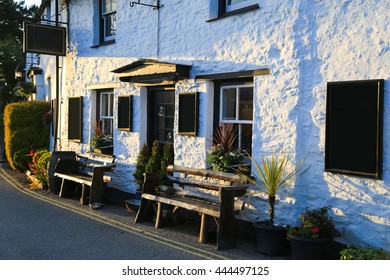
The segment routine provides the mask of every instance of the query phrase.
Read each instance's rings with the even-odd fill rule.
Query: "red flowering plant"
[[[50,127],[51,119],[52,119],[51,115],[51,111],[44,113],[42,117],[43,124],[45,128],[49,128]]]
[[[296,237],[300,237],[314,239],[320,238],[331,239],[335,231],[333,219],[329,215],[327,211],[331,209],[331,205],[311,210],[307,209],[299,216],[301,222],[301,226],[293,227],[289,228],[288,234]]]
[[[34,177],[34,181],[33,182],[30,186],[36,188],[42,184],[47,184],[48,180],[48,173],[47,168],[48,162],[50,159],[50,153],[47,149],[36,150],[38,151],[31,150],[29,154],[25,156],[31,156],[33,161],[28,163],[31,173]]]

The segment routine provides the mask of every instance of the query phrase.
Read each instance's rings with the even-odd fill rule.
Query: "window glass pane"
[[[253,5],[258,4],[258,0],[226,0],[226,12],[227,12],[243,8]]]
[[[163,129],[159,129],[158,132],[158,140],[160,143],[164,143],[165,141],[165,130]]]
[[[173,132],[170,130],[166,130],[165,133],[165,142],[172,143],[173,141]]]
[[[103,12],[104,13],[115,11],[116,11],[116,0],[102,0]]]
[[[167,120],[163,117],[159,117],[158,120],[158,128],[164,129],[166,124],[165,125],[165,120]]]
[[[169,117],[165,119],[166,125],[166,127],[173,127],[174,125],[174,118],[170,117]]]
[[[116,3],[117,1],[116,0],[112,0],[111,3],[112,7],[111,5],[112,9],[112,11],[116,11]]]
[[[227,0],[227,5],[233,5],[248,1],[249,0]]]
[[[112,119],[102,119],[101,121],[102,129],[104,133],[104,134],[108,135],[112,135],[113,133],[112,127],[113,121]]]
[[[236,88],[228,88],[222,90],[222,120],[235,120],[236,118]]]
[[[167,105],[165,106],[166,110],[166,116],[174,116],[174,105]]]
[[[100,112],[101,116],[108,116],[108,94],[101,94],[101,105]]]
[[[112,117],[113,115],[113,100],[114,96],[113,93],[101,93],[101,104],[100,113],[101,117]]]
[[[243,88],[239,88],[239,120],[252,120],[253,118],[253,88],[251,87],[247,87]]]
[[[103,4],[102,3],[103,9],[103,13],[105,13],[111,10],[110,3],[112,1],[108,0],[102,0]]]
[[[109,116],[113,117],[113,105],[114,101],[113,100],[114,96],[113,94],[109,94],[109,109],[108,107],[109,111]]]
[[[107,37],[114,36],[116,33],[116,13],[110,13],[112,14],[105,15],[104,18],[104,32],[105,32],[104,36]]]
[[[251,153],[252,141],[252,124],[241,124],[241,132],[240,136],[241,148],[242,149],[249,153]]]

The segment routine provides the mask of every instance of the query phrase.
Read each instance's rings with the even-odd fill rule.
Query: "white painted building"
[[[137,188],[132,175],[141,146],[156,139],[174,144],[175,165],[206,168],[207,149],[211,146],[213,128],[225,119],[236,123],[242,131],[242,145],[251,148],[254,159],[259,159],[262,154],[284,150],[298,160],[306,158],[305,164],[311,166],[310,170],[295,182],[295,186],[282,192],[277,203],[275,219],[277,223],[294,225],[303,209],[332,205],[333,214],[337,228],[341,233],[340,241],[348,244],[377,246],[390,250],[390,132],[389,92],[390,86],[390,33],[389,18],[390,2],[381,0],[338,0],[320,1],[298,0],[275,1],[267,0],[226,1],[208,0],[191,1],[167,0],[145,0],[140,2],[163,7],[157,9],[136,4],[131,8],[129,0],[63,0],[61,21],[68,21],[68,37],[69,49],[66,57],[59,60],[61,64],[58,149],[84,152],[89,151],[93,124],[101,120],[112,134],[117,167],[110,187],[132,193]],[[328,83],[338,81],[372,80],[384,79],[383,142],[383,162],[379,179],[325,171],[327,90]],[[196,136],[179,134],[179,94],[199,92],[199,118]],[[82,135],[68,136],[68,99],[82,96]],[[267,219],[267,204],[256,191],[247,199],[248,205],[242,216],[253,221]],[[118,130],[118,99],[125,96],[132,96],[131,128]],[[45,89],[53,88],[53,57],[41,58]],[[164,118],[164,125],[156,123],[157,118]],[[365,147],[361,147],[362,154],[366,154]],[[53,15],[54,0],[50,7]],[[150,75],[157,69],[157,76]]]

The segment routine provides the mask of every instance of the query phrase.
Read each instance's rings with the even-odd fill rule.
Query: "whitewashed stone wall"
[[[91,48],[94,43],[93,10],[92,0],[87,1],[75,0],[70,3],[70,30],[71,50],[66,60],[66,85],[63,92],[62,135],[62,149],[89,150],[91,98],[96,87],[115,84],[115,108],[118,95],[134,94],[134,133],[114,131],[114,150],[118,164],[111,187],[133,192],[135,187],[132,181],[132,173],[140,147],[145,141],[146,89],[119,82],[110,71],[141,58],[150,58],[192,65],[191,79],[176,83],[176,102],[180,91],[200,91],[200,122],[199,137],[178,136],[177,131],[177,113],[175,119],[175,164],[197,167],[206,167],[206,151],[209,146],[212,133],[213,81],[193,80],[194,75],[248,70],[264,67],[270,68],[271,75],[254,77],[254,106],[253,155],[257,159],[264,153],[283,150],[291,154],[297,160],[307,157],[305,163],[311,166],[309,172],[297,180],[294,187],[281,191],[276,208],[276,223],[296,225],[298,216],[305,207],[311,208],[332,205],[333,215],[342,241],[350,244],[383,247],[390,251],[390,137],[389,93],[390,85],[390,62],[389,45],[390,39],[389,16],[390,2],[381,0],[341,0],[315,1],[303,0],[273,1],[269,0],[259,1],[260,9],[206,23],[209,16],[209,0],[191,1],[160,1],[165,6],[158,12],[150,8],[138,6],[130,8],[127,1],[118,0],[117,18],[118,26],[116,44]],[[384,143],[383,180],[366,179],[324,172],[326,84],[331,81],[360,80],[385,79]],[[67,104],[66,97],[84,95],[84,126],[84,138],[82,145],[67,142]],[[267,219],[267,206],[260,193],[253,189],[252,195],[247,198],[248,210],[243,213],[244,218],[254,220]]]

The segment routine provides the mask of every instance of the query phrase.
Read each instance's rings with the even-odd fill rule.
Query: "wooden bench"
[[[225,249],[235,247],[235,213],[243,208],[243,203],[234,198],[244,196],[248,187],[247,180],[245,176],[230,173],[219,172],[203,169],[197,169],[169,165],[167,171],[179,176],[144,174],[144,181],[140,207],[136,216],[135,222],[141,222],[153,219],[153,207],[156,213],[155,228],[160,227],[163,204],[173,205],[173,213],[181,208],[194,211],[200,213],[200,227],[199,242],[207,243],[208,223],[209,218],[214,218],[217,224],[217,249]]]
[[[92,209],[99,209],[103,207],[103,195],[107,183],[111,181],[111,177],[105,174],[107,172],[112,172],[115,166],[113,163],[115,158],[112,156],[90,152],[82,155],[75,153],[74,158],[70,159],[59,159],[55,167],[54,180],[54,193],[59,194],[60,197],[66,197],[68,193],[68,187],[73,183],[81,184],[81,195],[80,202],[83,206],[89,204]]]

